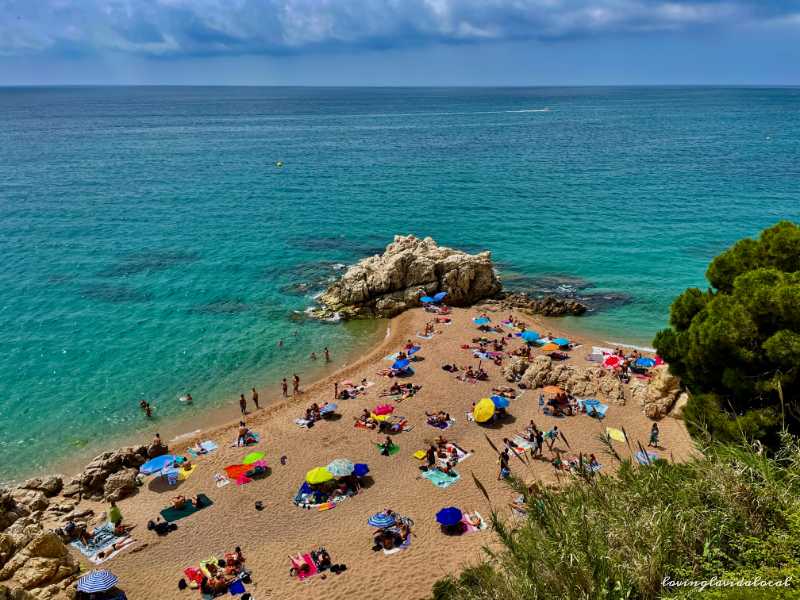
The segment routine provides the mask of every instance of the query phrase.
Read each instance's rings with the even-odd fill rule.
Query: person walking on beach
[[[247,404],[244,394],[240,394],[239,404],[242,415],[243,415],[247,414],[246,408]]]
[[[657,423],[653,423],[650,434],[650,437],[648,445],[650,447],[654,447],[659,448],[659,429]]]
[[[497,480],[508,478],[510,474],[509,461],[509,451],[507,447],[500,453],[499,460],[499,464],[500,466]]]
[[[324,349],[325,363],[326,361],[326,363],[331,361],[330,357],[330,353],[328,348],[327,345]]]
[[[288,384],[286,378],[283,378],[281,384],[283,397],[288,397]]]
[[[260,409],[259,402],[259,396],[257,390],[253,386],[252,391],[252,401],[255,406],[255,409],[258,410]]]
[[[548,440],[548,449],[552,452],[554,445],[558,438],[560,433],[557,426],[554,425],[552,429],[547,432],[546,436]]]
[[[300,380],[299,376],[295,373],[293,376],[293,395],[298,395],[300,392],[299,385],[300,387]]]
[[[540,430],[536,430],[535,435],[535,445],[532,450],[532,454],[535,458],[537,456],[541,457],[543,452],[544,438],[544,433]]]

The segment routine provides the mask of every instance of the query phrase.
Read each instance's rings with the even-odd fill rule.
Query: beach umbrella
[[[557,351],[561,348],[559,346],[553,343],[548,343],[546,344],[540,348],[541,351],[546,352],[552,352]]]
[[[647,357],[639,357],[635,362],[635,366],[646,368],[650,368],[655,367],[656,363],[655,359]]]
[[[362,477],[369,473],[369,468],[367,464],[359,463],[355,463],[353,471],[353,475],[357,477]]]
[[[325,414],[330,413],[336,410],[337,408],[337,404],[335,403],[328,403],[323,406],[319,409],[320,414]]]
[[[520,333],[519,336],[525,341],[531,343],[535,342],[539,339],[540,335],[538,332],[534,331],[527,330]]]
[[[385,415],[392,413],[395,409],[394,405],[388,404],[384,404],[376,407],[373,412],[378,416]]]
[[[118,580],[117,576],[107,570],[93,570],[79,579],[77,585],[77,590],[88,594],[104,592],[110,590],[117,584]]]
[[[622,358],[616,355],[609,355],[605,357],[603,362],[603,366],[607,368],[614,368],[622,364],[623,360]]]
[[[657,354],[655,357],[655,366],[659,366],[665,364],[664,360],[659,356]]]
[[[444,299],[448,294],[449,293],[443,291],[437,293],[433,296],[433,300],[438,303],[444,300]]]
[[[306,475],[306,482],[313,485],[324,483],[333,480],[334,476],[326,469],[322,467],[318,467],[309,471]]]
[[[371,526],[382,529],[387,528],[392,526],[397,522],[394,516],[382,512],[372,515],[368,520],[368,524]]]
[[[397,370],[401,370],[406,369],[409,365],[409,360],[407,359],[401,359],[397,361],[392,365],[392,369]]]
[[[423,296],[420,298],[420,302],[425,303],[432,303],[434,302],[434,298],[427,296]]]
[[[166,454],[154,458],[146,462],[140,466],[139,470],[140,474],[149,475],[162,471],[164,468],[172,466],[175,462],[177,458],[173,455]]]
[[[473,410],[473,416],[476,422],[481,423],[488,421],[491,419],[495,412],[495,404],[488,398],[483,398],[475,406]]]
[[[380,421],[385,421],[387,420],[389,416],[388,414],[378,415],[373,412],[370,416],[373,420]]]
[[[243,458],[242,464],[246,465],[250,465],[260,460],[264,457],[264,452],[252,452],[247,455]]]
[[[462,511],[455,507],[446,507],[437,512],[436,517],[436,521],[440,524],[446,527],[452,526],[460,522],[463,516]]]
[[[414,346],[408,350],[406,352],[408,356],[411,356],[421,350],[421,346]]]
[[[502,408],[506,408],[510,405],[510,401],[506,397],[499,395],[493,395],[490,399],[493,403],[495,407],[499,409]]]
[[[344,477],[352,474],[354,470],[354,464],[346,459],[340,458],[332,461],[326,468],[330,473],[337,477]]]
[[[570,342],[569,339],[565,338],[556,338],[551,341],[559,346],[568,346]]]
[[[552,386],[547,386],[543,388],[543,392],[547,394],[560,394],[564,392],[565,391],[561,388],[557,386],[554,386],[550,385]]]
[[[487,317],[479,317],[473,319],[474,324],[479,325],[485,325],[489,323],[490,319]]]

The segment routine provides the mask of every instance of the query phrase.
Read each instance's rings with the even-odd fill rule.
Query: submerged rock
[[[500,295],[497,299],[497,303],[502,309],[513,308],[531,314],[536,314],[551,317],[558,317],[570,315],[582,315],[588,310],[588,306],[572,298],[564,298],[549,295],[541,298],[534,298],[525,293],[508,292]]]
[[[438,245],[430,238],[420,239],[410,235],[396,237],[383,254],[370,257],[349,268],[339,281],[332,284],[318,299],[322,308],[316,316],[327,317],[337,313],[345,318],[376,317],[391,317],[411,307],[420,306],[420,295],[446,291],[448,304],[459,306],[469,305],[498,293],[502,288],[493,266],[490,253],[471,254]]]

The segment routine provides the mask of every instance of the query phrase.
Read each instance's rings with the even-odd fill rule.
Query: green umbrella
[[[250,452],[243,460],[243,464],[248,465],[252,464],[260,460],[264,457],[264,452]]]

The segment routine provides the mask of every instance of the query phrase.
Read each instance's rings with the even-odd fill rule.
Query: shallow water
[[[0,88],[0,343],[0,480],[35,470],[111,431],[130,432],[147,426],[135,406],[142,397],[155,402],[161,419],[234,399],[252,384],[305,368],[309,352],[327,345],[341,350],[374,334],[374,325],[316,323],[301,315],[316,293],[346,264],[382,249],[395,233],[413,233],[472,251],[491,248],[503,274],[520,286],[608,296],[602,311],[570,323],[607,338],[646,344],[666,321],[670,299],[687,285],[702,285],[706,262],[729,244],[780,219],[800,217],[800,89],[690,88],[388,89],[240,88]],[[175,399],[189,389],[197,401],[190,410]]]

